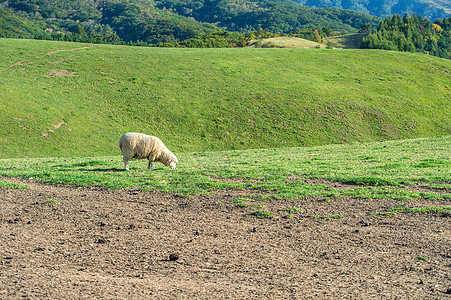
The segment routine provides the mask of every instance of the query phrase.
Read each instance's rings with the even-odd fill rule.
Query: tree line
[[[222,0],[218,1],[200,0],[132,0],[110,1],[57,0],[53,1],[41,0],[0,0],[0,37],[15,37],[78,42],[170,47],[244,47],[255,39],[279,36],[295,36],[318,42],[336,33],[337,28],[342,28],[344,32],[360,29],[369,33],[362,43],[361,48],[380,49],[426,53],[440,57],[450,58],[451,38],[451,18],[438,19],[433,23],[418,14],[388,17],[383,20],[356,12],[334,8],[326,9],[313,9],[283,0],[278,1],[264,0],[256,2]],[[377,31],[370,30],[378,25]]]
[[[336,31],[355,32],[364,23],[378,25],[380,18],[360,13],[333,8],[329,9],[316,9],[298,4],[290,0],[266,0],[250,1],[220,0],[216,1],[206,0],[100,0],[96,1],[74,0],[0,0],[0,37],[31,37],[47,39],[63,39],[73,41],[100,42],[118,42],[118,38],[125,43],[150,44],[154,45],[170,43],[176,44],[206,36],[221,31],[241,33],[254,32],[261,30],[281,34],[286,34],[297,30],[328,27]],[[84,32],[78,32],[79,28],[83,28]],[[14,22],[15,26],[8,26]]]
[[[406,13],[402,18],[398,15],[385,18],[378,27],[376,32],[370,34],[362,40],[361,48],[366,49],[379,49],[409,52],[420,52],[444,58],[451,59],[451,18],[436,19],[433,23],[419,15],[414,14],[409,17]]]

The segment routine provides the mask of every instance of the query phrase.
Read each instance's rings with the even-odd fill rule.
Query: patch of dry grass
[[[319,43],[304,39],[296,37],[273,37],[275,38],[270,38],[264,39],[260,41],[261,45],[269,45],[267,44],[274,45],[275,47],[286,48],[325,48],[327,47],[323,44],[319,44]]]

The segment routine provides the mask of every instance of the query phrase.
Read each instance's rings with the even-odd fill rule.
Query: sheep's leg
[[[124,158],[123,160],[124,162],[124,169],[128,171],[129,171],[129,161],[128,160]]]
[[[153,164],[150,160],[148,164],[148,169],[153,169]]]

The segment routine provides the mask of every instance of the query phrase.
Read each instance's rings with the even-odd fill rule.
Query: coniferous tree
[[[393,50],[409,52],[421,52],[440,57],[451,59],[451,18],[438,19],[433,23],[419,15],[413,14],[410,18],[406,13],[401,20],[400,15],[395,15],[391,18],[387,17],[381,23],[375,33],[370,34],[362,40],[361,48],[378,49]]]

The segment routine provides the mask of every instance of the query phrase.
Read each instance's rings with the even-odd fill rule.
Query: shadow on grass
[[[97,168],[95,169],[94,169],[88,171],[95,172],[128,172],[128,171],[122,168]]]

